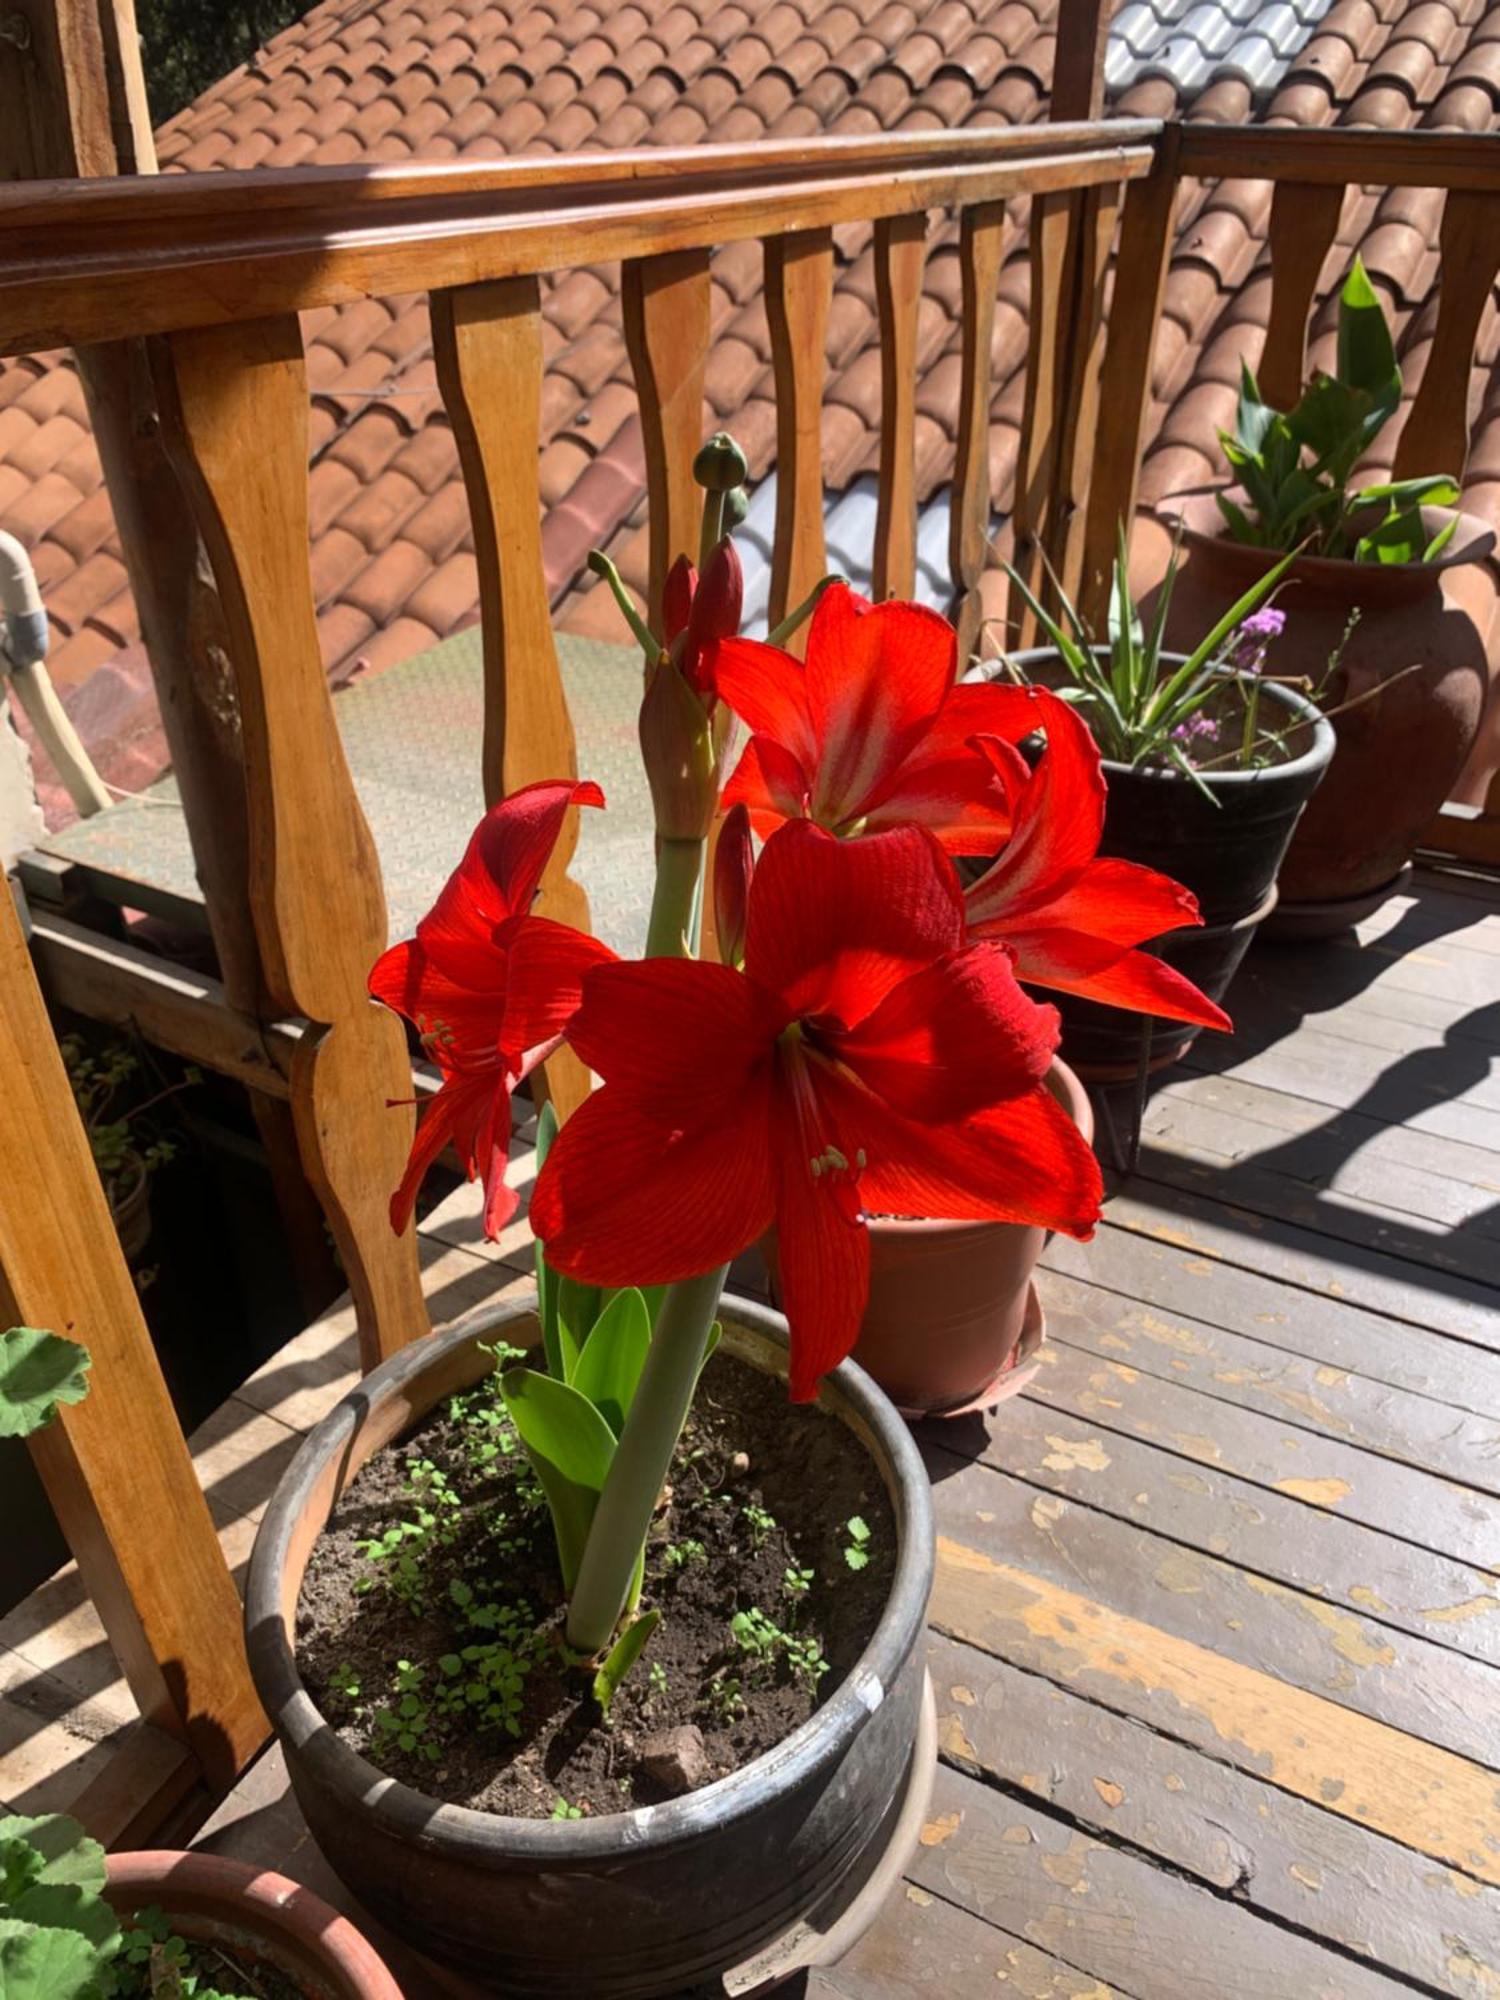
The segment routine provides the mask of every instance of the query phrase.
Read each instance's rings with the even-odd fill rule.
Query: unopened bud
[[[713,885],[715,925],[719,959],[727,965],[738,966],[743,962],[750,885],[754,867],[753,846],[748,808],[740,802],[731,809],[721,826],[715,852]]]
[[[721,431],[713,435],[698,451],[693,464],[693,477],[707,492],[728,494],[743,484],[748,474],[748,463],[743,451],[730,434]]]
[[[721,744],[710,714],[675,662],[663,656],[650,672],[640,711],[639,729],[642,757],[652,795],[657,833],[667,840],[706,839],[717,809]]]
[[[742,484],[730,490],[725,496],[722,519],[722,531],[726,537],[743,524],[749,510],[749,490]]]

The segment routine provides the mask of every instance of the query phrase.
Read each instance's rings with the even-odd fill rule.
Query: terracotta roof
[[[327,0],[165,126],[158,140],[165,171],[467,156],[1031,121],[1045,114],[1055,0],[644,0]],[[477,619],[477,587],[452,437],[436,393],[425,304],[366,301],[306,316],[312,398],[313,569],[327,666],[339,678],[401,659]],[[1469,0],[1318,0],[1271,9],[1285,69],[1266,97],[1267,63],[1215,65],[1244,0],[1191,7],[1155,0],[1176,41],[1195,40],[1203,62],[1160,59],[1111,99],[1119,113],[1175,113],[1185,83],[1195,118],[1489,129],[1500,123],[1500,6]],[[632,582],[645,580],[641,442],[621,337],[617,270],[570,270],[544,286],[548,361],[541,470],[548,575],[569,624],[616,633],[598,596],[565,596],[588,545],[612,541]],[[31,545],[56,636],[52,668],[63,684],[81,683],[138,635],[75,372],[65,360],[0,361],[0,522]],[[1148,497],[1208,475],[1242,353],[1255,359],[1268,303],[1264,253],[1269,187],[1232,182],[1185,191],[1157,358],[1158,407],[1145,470]],[[840,229],[824,437],[825,482],[838,491],[875,467],[879,397],[873,264],[868,227]],[[774,455],[774,409],[758,246],[739,243],[715,255],[710,415],[733,428],[762,474]],[[1399,189],[1378,198],[1352,192],[1330,280],[1358,243],[1394,313],[1408,361],[1418,363],[1430,336],[1438,194]],[[950,474],[957,381],[959,279],[956,231],[945,225],[932,238],[920,328],[919,476],[929,494]],[[1000,506],[1007,507],[1018,433],[1029,280],[1020,230],[1009,243],[995,324],[992,450]],[[1492,309],[1485,327],[1470,501],[1500,517],[1500,349]],[[1124,23],[1141,41],[1141,4]]]

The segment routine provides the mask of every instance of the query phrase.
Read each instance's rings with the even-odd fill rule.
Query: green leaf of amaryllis
[[[616,1437],[601,1414],[588,1399],[563,1380],[519,1366],[506,1371],[499,1384],[506,1408],[540,1481],[551,1513],[565,1588],[572,1591],[600,1491],[615,1453]]]
[[[558,1285],[558,1337],[561,1354],[563,1379],[572,1382],[579,1357],[601,1309],[606,1294],[598,1287],[564,1276]]]
[[[595,1675],[593,1685],[594,1696],[602,1711],[607,1713],[614,1695],[638,1659],[648,1639],[660,1620],[660,1611],[653,1608],[634,1620],[619,1637]]]
[[[573,1371],[571,1385],[598,1409],[617,1439],[623,1429],[651,1342],[651,1326],[646,1302],[639,1290],[631,1289],[615,1293],[601,1311],[590,1332]]]

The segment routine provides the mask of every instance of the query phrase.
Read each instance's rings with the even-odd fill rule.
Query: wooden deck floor
[[[1092,1245],[1053,1244],[1042,1279],[1050,1339],[1034,1384],[993,1418],[925,1429],[941,1539],[930,1643],[943,1757],[930,1818],[902,1890],[854,1953],[806,1987],[823,2000],[1008,1994],[1050,2000],[1352,2000],[1417,1991],[1484,2000],[1500,1997],[1500,956],[1500,890],[1465,877],[1427,875],[1345,943],[1257,951],[1234,994],[1235,1040],[1201,1047],[1154,1094],[1139,1166]],[[27,1811],[58,1792],[57,1734],[118,1727],[119,1695],[65,1577],[0,1626],[0,1688],[6,1712],[45,1718],[19,1745],[0,1739],[0,1797]],[[331,1315],[270,1364],[208,1428],[201,1463],[232,1554],[242,1555],[256,1513],[296,1440],[353,1374],[348,1318]],[[522,1231],[488,1250],[465,1193],[425,1225],[431,1284],[447,1317],[516,1276],[527,1260]],[[275,1760],[263,1760],[204,1835],[212,1845],[319,1872],[282,1804]]]

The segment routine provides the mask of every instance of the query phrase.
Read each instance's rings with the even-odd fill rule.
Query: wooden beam
[[[1458,188],[1500,193],[1500,153],[1491,134],[1415,131],[1387,131],[1205,123],[1186,123],[1182,129],[1181,172],[1195,178],[1269,179],[1348,184]]]
[[[882,135],[887,149],[861,159],[831,140],[785,164],[779,147],[663,149],[569,162],[573,175],[519,161],[524,174],[507,182],[502,169],[297,170],[294,201],[276,173],[176,175],[113,184],[90,203],[87,188],[36,188],[24,208],[0,188],[0,354],[116,337],[122,327],[150,334],[287,313],[366,297],[453,286],[594,262],[706,250],[715,245],[1042,191],[1121,182],[1149,171],[1157,123],[1120,121],[1056,132],[1049,127],[931,135]],[[678,163],[669,185],[657,184],[662,167]]]
[[[146,1721],[189,1744],[209,1782],[225,1787],[268,1734],[245,1661],[239,1603],[160,1370],[26,949],[14,900],[7,889],[0,897],[0,1165],[0,1325],[30,1324],[82,1341],[93,1357],[88,1396],[31,1439],[32,1454],[129,1685]]]
[[[204,1797],[199,1763],[185,1745],[147,1722],[136,1722],[112,1751],[106,1764],[69,1804],[69,1811],[89,1835],[109,1849],[125,1851],[156,1846],[160,1829],[194,1791]]]

